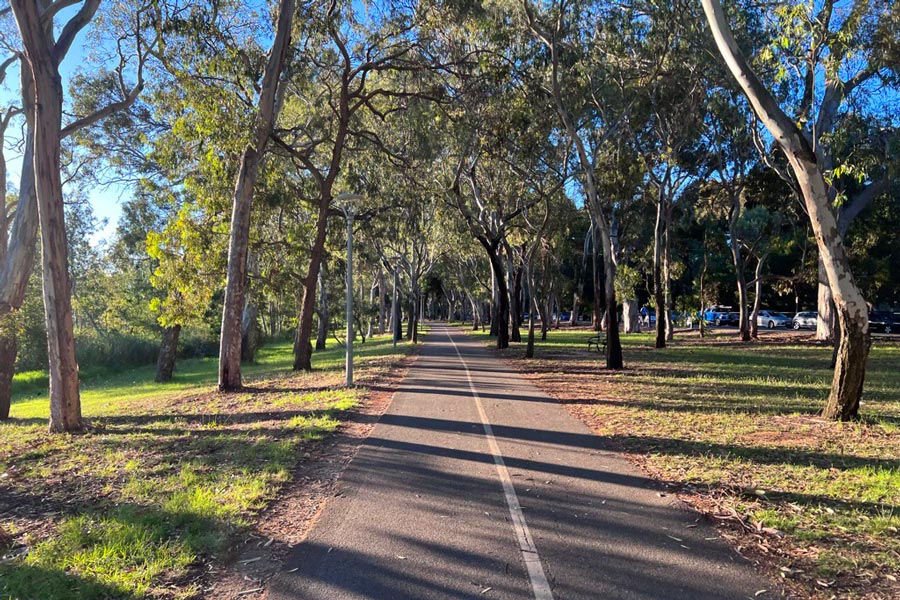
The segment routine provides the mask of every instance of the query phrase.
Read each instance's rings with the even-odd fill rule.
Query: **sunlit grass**
[[[199,558],[222,554],[235,532],[252,524],[257,512],[273,499],[311,446],[331,436],[367,393],[365,387],[342,388],[343,348],[336,345],[313,356],[313,374],[290,374],[292,360],[290,343],[267,346],[244,372],[253,382],[253,389],[231,394],[215,393],[216,363],[209,359],[182,361],[172,384],[154,384],[152,367],[85,378],[82,388],[84,411],[90,420],[90,429],[83,435],[67,436],[47,434],[47,397],[26,398],[20,388],[11,421],[0,424],[0,472],[14,502],[28,506],[27,518],[1,524],[6,535],[15,537],[15,559],[0,562],[0,598],[101,600],[106,598],[197,597],[196,585],[183,582],[171,587]],[[356,344],[358,375],[364,385],[413,348],[405,342],[394,349],[389,338],[383,337]],[[35,383],[35,375],[28,374],[16,381],[26,390]]]
[[[81,398],[83,414],[87,417],[106,414],[125,409],[133,402],[151,399],[171,398],[189,391],[213,390],[217,380],[217,359],[213,358],[179,360],[172,382],[163,384],[155,383],[155,364],[118,372],[95,370],[81,374]],[[12,418],[49,418],[48,380],[45,372],[33,371],[15,375],[11,413]],[[293,361],[291,342],[277,342],[265,346],[258,351],[255,363],[242,366],[244,379],[251,381],[283,376],[291,372]],[[369,338],[364,344],[357,341],[354,346],[357,363],[361,366],[395,352],[389,335]],[[313,369],[330,370],[344,368],[344,348],[330,339],[327,349],[313,354]],[[407,351],[410,344],[404,341],[399,344],[399,351]]]

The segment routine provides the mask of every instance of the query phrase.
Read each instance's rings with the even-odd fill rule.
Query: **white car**
[[[790,327],[792,324],[792,319],[781,313],[766,310],[762,310],[758,312],[757,321],[757,325],[760,327],[765,327],[771,329],[778,327]]]

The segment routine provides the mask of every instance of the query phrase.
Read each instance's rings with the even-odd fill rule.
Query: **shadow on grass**
[[[76,576],[61,569],[27,565],[17,562],[0,562],[0,597],[21,600],[49,600],[53,599],[82,600],[132,599],[137,597],[122,589],[104,585],[93,579]]]
[[[185,574],[187,568],[201,556],[221,551],[236,527],[222,518],[210,517],[193,510],[168,509],[133,503],[78,508],[59,503],[57,514],[64,514],[54,535],[40,541],[30,548],[27,557],[0,563],[0,589],[5,597],[26,600],[135,598],[144,597],[149,588],[161,578],[176,578]],[[16,494],[16,501],[43,504],[45,499],[26,492]]]

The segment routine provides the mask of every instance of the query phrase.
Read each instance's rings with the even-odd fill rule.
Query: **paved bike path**
[[[600,449],[599,439],[563,408],[458,329],[435,326],[390,406],[341,478],[336,493],[269,588],[271,600],[450,599],[634,599],[699,600],[777,597],[774,586],[719,540],[714,529],[680,506],[618,454]]]

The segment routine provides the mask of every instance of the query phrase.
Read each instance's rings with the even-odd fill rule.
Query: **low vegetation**
[[[732,336],[716,335],[701,342],[695,333],[680,335],[669,349],[655,350],[650,336],[639,334],[624,336],[629,369],[618,373],[606,372],[597,353],[586,351],[587,330],[551,331],[547,341],[538,343],[536,361],[515,361],[541,387],[564,402],[595,430],[609,447],[630,453],[655,477],[678,486],[692,503],[718,520],[735,524],[735,531],[726,532],[740,551],[768,562],[787,583],[811,598],[900,598],[900,345],[876,339],[871,353],[862,421],[849,423],[830,422],[817,416],[830,387],[830,349],[810,343],[806,334],[765,334],[761,343],[737,344]],[[519,357],[523,348],[514,346],[505,355]]]
[[[366,387],[342,388],[342,349],[337,347],[315,354],[315,373],[291,376],[291,344],[281,343],[263,349],[257,362],[246,370],[256,378],[242,393],[215,393],[216,361],[204,359],[182,362],[172,384],[152,384],[152,368],[100,375],[84,381],[84,410],[90,429],[83,435],[49,437],[46,433],[47,398],[33,396],[32,375],[23,375],[10,421],[0,424],[0,470],[3,560],[0,564],[0,597],[28,599],[61,598],[80,599],[156,597],[185,598],[198,593],[196,566],[201,559],[224,558],[233,535],[251,524],[258,511],[271,501],[312,446],[334,433],[349,412],[367,396]],[[360,381],[373,382],[412,347],[405,343],[394,349],[386,336],[358,345]]]

